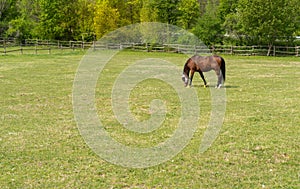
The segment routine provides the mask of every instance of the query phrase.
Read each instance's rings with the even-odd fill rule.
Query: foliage
[[[204,15],[202,15],[193,31],[197,37],[198,36],[206,45],[211,45],[222,42],[223,31],[222,31],[220,19],[217,14],[217,7],[215,4],[208,2]]]
[[[9,27],[7,31],[7,35],[16,37],[20,40],[37,36],[38,35],[36,30],[37,26],[39,10],[39,6],[37,2],[39,2],[36,0],[29,0],[25,1],[17,1],[16,4],[16,8],[18,15],[8,23]]]
[[[221,0],[220,3],[218,11],[218,15],[222,24],[221,26],[224,30],[225,34],[223,41],[223,43],[229,43],[235,45],[239,42],[243,41],[242,40],[242,33],[240,32],[239,17],[237,13],[237,11],[238,1],[234,0]]]
[[[241,29],[243,33],[251,37],[252,41],[261,44],[261,43],[266,44],[266,43],[272,45],[276,41],[274,40],[294,35],[293,34],[296,29],[295,19],[299,13],[296,8],[297,6],[294,0],[279,0],[275,1],[267,0],[241,0],[239,5],[239,9],[238,13],[240,16]]]
[[[194,27],[200,14],[199,9],[199,5],[197,1],[198,0],[182,0],[179,2],[178,9],[180,12],[179,11],[178,26],[179,26],[185,29],[190,29]]]
[[[88,0],[78,0],[78,8],[76,12],[78,20],[77,21],[78,30],[77,33],[79,35],[74,36],[74,39],[79,40],[87,41],[91,41],[94,40],[95,36],[94,19],[95,15],[94,7],[96,6],[94,1]]]
[[[105,34],[112,30],[117,29],[118,25],[118,20],[119,22],[120,15],[117,9],[112,9],[114,8],[110,7],[109,2],[108,0],[104,0],[102,1],[101,1],[96,4],[94,21],[95,33],[98,39],[99,38],[100,38]]]
[[[245,44],[257,44],[270,45],[278,43],[293,44],[294,37],[300,34],[300,5],[297,0],[197,0],[84,0],[0,0],[0,37],[16,37],[20,39],[29,38],[54,39],[75,40],[85,40],[90,41],[101,37],[108,32],[120,27],[141,22],[160,22],[175,25],[194,32],[199,38],[209,45],[220,44],[225,43],[242,45]]]
[[[0,36],[5,34],[5,33],[9,28],[9,22],[14,19],[14,18],[18,16],[18,12],[16,6],[17,0],[0,0]]]
[[[159,10],[155,7],[153,5],[153,0],[143,0],[143,5],[140,11],[140,21],[143,22],[157,22],[159,21],[158,16],[158,14]]]
[[[41,12],[39,30],[40,36],[41,38],[50,39],[64,39],[71,40],[73,35],[76,35],[76,29],[77,25],[76,16],[76,8],[75,10],[76,5],[75,1],[71,0],[63,0],[65,1],[57,0],[43,0],[41,1],[40,2],[41,8]]]
[[[178,6],[179,2],[179,0],[158,0],[154,1],[151,2],[153,2],[153,6],[158,10],[157,15],[158,13],[158,19],[160,22],[167,23],[171,24],[176,25],[179,14]]]

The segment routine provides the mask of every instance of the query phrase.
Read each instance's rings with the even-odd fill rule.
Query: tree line
[[[225,44],[236,45],[241,45],[258,44],[271,46],[277,43],[291,44],[295,43],[295,37],[300,35],[300,7],[299,0],[0,0],[0,37],[14,37],[22,40],[28,38],[65,40],[80,40],[89,41],[101,38],[103,35],[120,27],[141,22],[160,22],[172,24],[185,29],[193,33],[203,41],[207,45]]]

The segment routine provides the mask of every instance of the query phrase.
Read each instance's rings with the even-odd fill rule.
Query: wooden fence
[[[300,46],[296,46],[292,47],[288,46],[275,46],[275,45],[270,49],[269,50],[269,46],[259,46],[255,45],[251,46],[228,46],[222,45],[224,46],[216,46],[212,48],[212,52],[214,52],[224,54],[240,55],[255,56],[266,56],[270,53],[270,56],[295,56],[299,57],[300,55]]]
[[[0,39],[0,54],[7,54],[14,53],[25,54],[23,53],[37,54],[43,52],[50,54],[55,50],[68,50],[68,49],[72,50],[81,49],[83,50],[91,47],[93,43],[91,42],[71,41],[64,41],[36,40],[31,40],[33,39],[26,40],[22,43],[17,42],[13,39]]]
[[[69,49],[70,50],[85,50],[91,48],[95,50],[106,49],[126,49],[135,51],[156,52],[171,52],[175,53],[198,54],[205,54],[209,53],[220,54],[243,55],[250,56],[266,56],[268,53],[272,56],[300,56],[300,47],[298,46],[293,47],[283,46],[273,46],[270,50],[268,46],[230,46],[226,45],[218,46],[214,46],[209,49],[204,46],[187,45],[175,44],[152,44],[128,43],[116,44],[93,42],[74,41],[44,40],[36,40],[30,39],[26,40],[22,43],[18,43],[15,39],[0,39],[0,54],[18,53],[19,54],[29,53],[34,54],[38,54],[43,52],[51,55],[53,51]]]

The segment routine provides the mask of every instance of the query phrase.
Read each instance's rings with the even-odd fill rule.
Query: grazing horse
[[[194,72],[198,72],[204,82],[204,87],[206,87],[207,83],[204,77],[203,72],[207,72],[213,70],[215,71],[218,78],[218,80],[216,88],[221,88],[222,85],[225,81],[226,70],[225,67],[225,62],[223,58],[219,56],[215,55],[211,56],[202,56],[194,55],[194,56],[188,59],[184,66],[183,72],[182,79],[185,84],[185,88],[189,83],[189,86],[192,86],[192,79],[193,81]],[[190,72],[190,77],[189,75]]]

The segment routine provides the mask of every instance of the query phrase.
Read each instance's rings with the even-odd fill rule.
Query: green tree
[[[140,11],[143,5],[142,0],[127,0],[125,4],[125,13],[126,13],[124,17],[126,17],[128,21],[129,24],[134,24],[140,22]],[[121,15],[122,17],[122,14]]]
[[[0,0],[0,36],[6,36],[6,33],[9,28],[9,22],[17,16],[18,16],[18,11],[16,5],[17,0]]]
[[[200,15],[202,16],[205,12],[206,7],[208,0],[198,0],[198,1],[200,8]]]
[[[141,9],[140,12],[140,21],[143,22],[157,22],[158,20],[158,14],[159,10],[156,8],[155,7],[152,2],[154,1],[152,0],[143,0],[143,4]]]
[[[190,29],[195,26],[196,23],[200,16],[200,9],[199,4],[197,0],[181,0],[179,3],[178,8],[180,12],[179,11],[178,22],[178,26],[179,26],[185,29]]]
[[[222,21],[225,21],[227,15],[232,14],[237,12],[238,2],[240,1],[234,0],[220,0],[219,6],[218,9],[219,15]]]
[[[140,21],[140,11],[142,7],[143,3],[143,0],[125,0],[127,1],[121,0],[109,0],[108,3],[109,6],[114,9],[118,10],[120,16],[119,19],[119,25],[122,26],[128,25],[132,24],[137,23]]]
[[[180,0],[152,0],[151,3],[152,9],[157,10],[156,12],[158,21],[160,22],[167,23],[175,25],[177,24],[178,17],[180,13],[180,12],[178,9]]]
[[[77,34],[74,38],[77,40],[90,41],[94,40],[95,35],[94,24],[94,17],[96,2],[95,0],[78,0],[77,11],[76,10],[77,20],[77,28],[76,32]]]
[[[223,30],[221,26],[221,21],[217,13],[218,8],[217,4],[214,3],[209,1],[207,4],[205,12],[203,16],[199,19],[197,24],[193,30],[193,33],[207,45],[209,46],[214,44],[221,43],[224,34]]]
[[[40,11],[38,1],[36,0],[18,0],[15,4],[16,9],[17,13],[15,17],[10,20],[8,24],[9,28],[6,32],[7,36],[10,36],[18,38],[20,40],[27,38],[36,37],[38,34],[36,30],[37,24],[39,20],[39,15]]]
[[[242,27],[241,30],[244,34],[250,37],[252,43],[267,44],[269,45],[268,55],[270,55],[271,49],[274,43],[277,39],[281,40],[291,38],[299,26],[299,20],[296,18],[299,18],[299,4],[298,0],[240,0],[237,13],[240,19],[239,21]]]
[[[224,28],[225,34],[223,43],[227,43],[227,41],[231,44],[235,44],[239,43],[243,40],[241,32],[240,33],[239,17],[237,13],[238,8],[238,1],[234,0],[220,0],[220,3],[218,9],[218,13],[223,30]]]
[[[41,38],[51,39],[55,39],[70,40],[74,39],[74,36],[78,35],[77,31],[77,26],[78,20],[76,12],[78,7],[76,6],[78,5],[77,1],[71,0],[40,0],[41,11],[39,27],[39,33]]]
[[[94,22],[95,33],[98,39],[100,38],[107,33],[113,30],[118,28],[119,24],[120,15],[117,9],[111,7],[108,0],[103,0],[101,1],[100,1],[96,4]]]
[[[120,22],[121,26],[137,23],[140,21],[140,11],[142,7],[142,0],[129,0],[125,1],[115,0],[117,1],[115,6],[112,6],[112,7],[117,9],[120,15]]]

